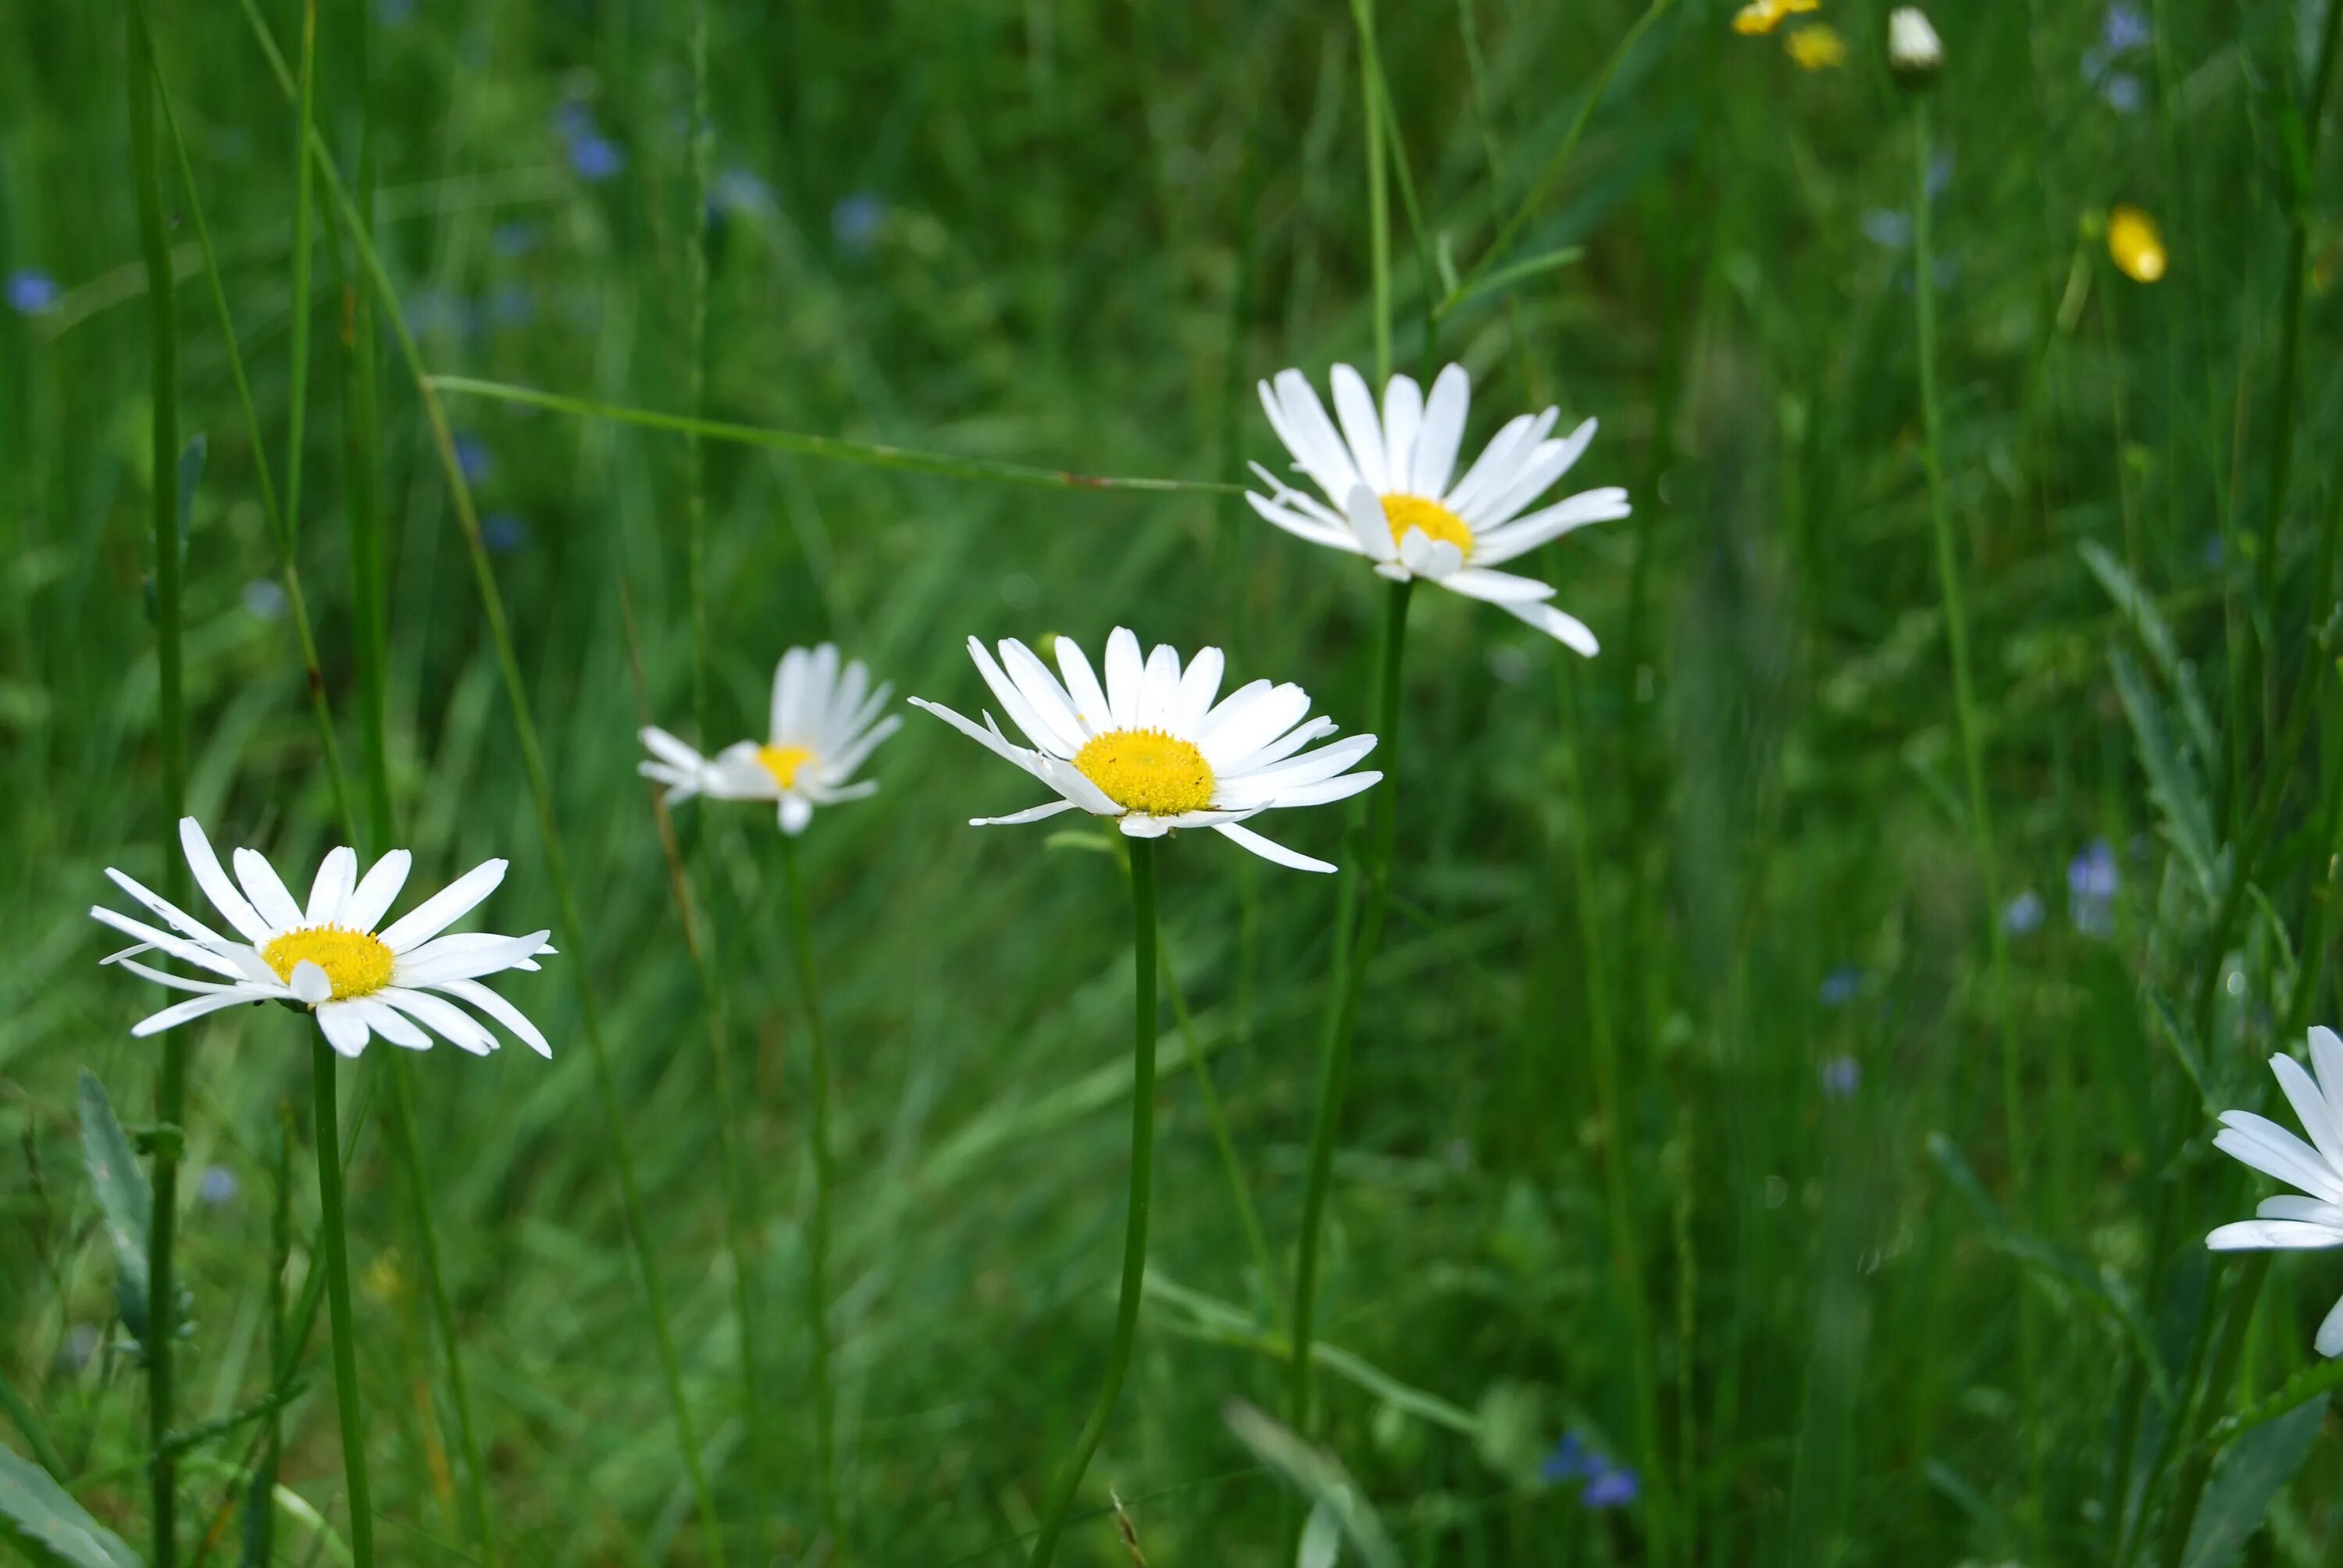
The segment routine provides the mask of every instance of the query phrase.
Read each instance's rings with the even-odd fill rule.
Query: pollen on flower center
[[[759,747],[755,759],[784,790],[793,789],[796,775],[814,756],[812,750],[804,747],[767,745]]]
[[[1162,817],[1209,809],[1215,782],[1211,767],[1196,745],[1156,729],[1114,730],[1091,738],[1073,758],[1074,766],[1114,802],[1129,809]]]
[[[321,926],[292,931],[273,939],[259,954],[279,979],[289,983],[295,968],[304,960],[317,964],[331,981],[333,1000],[341,1000],[368,995],[390,983],[396,957],[389,948],[371,934],[333,926]]]
[[[1473,545],[1473,531],[1455,512],[1435,501],[1406,494],[1385,494],[1379,499],[1395,544],[1403,543],[1410,530],[1420,531],[1432,539],[1453,544],[1469,558]]]

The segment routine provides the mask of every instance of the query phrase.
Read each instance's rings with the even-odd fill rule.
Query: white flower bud
[[[1926,15],[1916,6],[1897,7],[1889,17],[1888,64],[1896,75],[1919,84],[1933,78],[1943,64],[1943,45]]]

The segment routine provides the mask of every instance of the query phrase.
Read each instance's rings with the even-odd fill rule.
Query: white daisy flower
[[[2308,1030],[2316,1078],[2290,1057],[2280,1053],[2270,1060],[2274,1072],[2311,1141],[2308,1144],[2273,1121],[2246,1111],[2228,1111],[2219,1118],[2224,1129],[2215,1139],[2215,1146],[2252,1168],[2298,1189],[2299,1193],[2268,1197],[2257,1207],[2257,1219],[2223,1225],[2207,1236],[2211,1250],[2321,1249],[2343,1246],[2343,1039],[2323,1025]],[[2320,1324],[2313,1342],[2321,1356],[2343,1356],[2343,1301],[2339,1301]]]
[[[1079,646],[1060,635],[1054,649],[1063,683],[1020,640],[1001,640],[999,661],[973,637],[969,648],[987,684],[1037,749],[1007,739],[988,711],[982,728],[934,701],[910,699],[1058,791],[1060,799],[1002,818],[970,819],[977,826],[1025,823],[1075,809],[1114,819],[1126,836],[1154,839],[1178,828],[1208,827],[1262,857],[1294,869],[1327,872],[1334,866],[1282,847],[1239,824],[1263,810],[1337,801],[1373,787],[1382,774],[1346,772],[1376,745],[1373,735],[1354,736],[1302,755],[1302,748],[1337,729],[1331,718],[1308,719],[1311,699],[1299,686],[1256,679],[1215,704],[1224,669],[1222,650],[1205,647],[1184,667],[1173,648],[1160,644],[1143,659],[1134,633],[1119,627],[1108,638],[1103,688]]]
[[[1428,401],[1412,377],[1394,375],[1388,385],[1380,419],[1365,380],[1349,365],[1335,365],[1330,376],[1339,431],[1303,373],[1289,367],[1258,387],[1269,421],[1299,467],[1323,493],[1323,500],[1291,487],[1257,463],[1252,466],[1272,492],[1245,498],[1264,519],[1306,540],[1368,557],[1379,573],[1398,581],[1418,577],[1496,605],[1588,657],[1599,651],[1596,638],[1584,623],[1547,603],[1557,590],[1535,579],[1491,569],[1579,527],[1629,516],[1627,493],[1617,486],[1583,492],[1524,516],[1523,511],[1565,474],[1591,443],[1597,423],[1590,417],[1564,438],[1550,439],[1559,409],[1518,417],[1503,427],[1461,479],[1451,485],[1469,407],[1469,376],[1453,363],[1436,377]]]
[[[877,781],[849,782],[873,749],[900,727],[900,716],[877,717],[893,690],[889,682],[870,690],[869,668],[860,660],[850,662],[840,673],[839,648],[827,642],[815,648],[790,648],[779,661],[772,689],[768,741],[739,741],[709,759],[662,729],[646,726],[638,734],[654,757],[638,765],[641,775],[669,786],[666,799],[671,805],[698,794],[722,799],[777,801],[779,827],[793,836],[808,825],[815,808],[865,797],[877,790]]]
[[[447,999],[467,1002],[549,1058],[550,1046],[528,1019],[479,979],[505,970],[537,970],[536,956],[553,952],[545,930],[520,938],[487,933],[438,934],[486,899],[504,879],[506,859],[485,861],[379,931],[376,929],[407,879],[412,857],[403,848],[386,854],[360,879],[355,851],[345,846],[329,850],[314,879],[306,906],[296,901],[266,859],[247,848],[233,851],[236,880],[230,881],[195,818],[180,820],[180,840],[197,884],[243,940],[222,936],[123,873],[109,867],[106,875],[173,930],[164,930],[100,905],[90,910],[93,917],[140,943],[105,960],[171,989],[197,994],[142,1020],[131,1032],[143,1038],[238,1003],[277,1000],[308,1008],[334,1050],[356,1058],[375,1033],[397,1045],[422,1050],[433,1043],[425,1028],[474,1054],[487,1054],[500,1043],[486,1026]],[[135,961],[155,950],[221,977],[225,983],[192,980]]]

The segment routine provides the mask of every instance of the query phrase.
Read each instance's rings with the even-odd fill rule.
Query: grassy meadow
[[[1137,634],[1303,688],[1346,734],[1375,729],[1387,587],[1363,559],[1279,532],[1242,499],[1255,461],[1300,484],[1254,390],[1280,370],[1473,375],[1466,460],[1517,413],[1601,421],[1561,494],[1621,485],[1634,509],[1519,559],[1603,644],[1589,660],[1494,606],[1419,586],[1375,793],[1254,823],[1342,876],[1288,870],[1202,829],[1160,841],[1152,1231],[1130,1369],[1056,1553],[1075,1564],[2266,1566],[2343,1562],[2343,1366],[2313,1349],[2343,1275],[2328,1253],[2211,1252],[2204,1236],[2282,1189],[2212,1147],[2224,1110],[2298,1123],[2266,1062],[2334,1021],[2343,823],[2338,200],[2332,0],[1939,1],[1934,81],[1890,73],[1886,5],[1696,0],[778,4],[766,0],[32,0],[0,16],[0,1553],[47,1564],[1004,1564],[1027,1561],[1111,1357],[1131,1151],[1135,853],[1093,817],[974,829],[1048,793],[902,698],[995,711],[965,640]],[[164,993],[103,959],[111,866],[203,919],[173,825],[183,810],[303,888],[330,848],[413,851],[407,904],[496,856],[510,872],[467,929],[553,932],[541,970],[494,979],[553,1049],[410,1052],[378,1039],[335,1072],[347,1193],[320,1195],[316,1025],[292,1008],[240,1007],[134,1040]],[[876,791],[783,839],[769,803],[662,802],[636,770],[648,722],[710,750],[763,730],[776,659],[828,639],[895,687]],[[1329,1010],[1363,906],[1375,909],[1314,1268],[1314,1401],[1297,1417],[1288,1377]],[[336,1232],[353,1289],[319,1306]]]

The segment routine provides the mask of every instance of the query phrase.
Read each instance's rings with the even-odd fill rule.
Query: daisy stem
[[[1322,1035],[1320,1080],[1295,1270],[1289,1385],[1291,1427],[1297,1435],[1308,1438],[1312,1392],[1311,1366],[1319,1241],[1331,1178],[1332,1153],[1347,1079],[1352,1043],[1364,977],[1378,946],[1387,898],[1395,829],[1395,768],[1387,763],[1385,778],[1371,795],[1371,826],[1359,869],[1344,876],[1338,903],[1330,986],[1332,994]],[[1412,580],[1391,583],[1386,598],[1374,695],[1377,745],[1389,759],[1395,756],[1399,726],[1401,678]]]
[[[2008,1014],[2008,970],[1995,838],[1982,759],[1958,556],[1944,471],[1942,408],[1938,383],[1931,220],[1931,125],[1926,97],[1916,96],[1912,104],[1914,130],[1913,249],[1918,368],[1924,422],[1923,458],[1955,689],[1956,722],[1965,776],[1973,851],[1984,897],[1995,1026],[1999,1038],[2001,1090],[2011,1211],[2021,1227],[2029,1221],[2029,1163],[2017,1044]],[[2035,1375],[2037,1337],[2032,1292],[2018,1292],[2019,1382],[2027,1409],[2018,1430],[2027,1434],[2033,1528],[2040,1528],[2043,1473],[2032,1409],[2040,1386]]]
[[[188,871],[176,845],[176,824],[184,811],[186,735],[181,659],[182,548],[178,531],[176,286],[163,216],[160,166],[155,125],[151,40],[135,6],[126,8],[128,115],[134,184],[150,308],[151,422],[151,503],[159,706],[158,723],[166,898],[184,906]],[[174,1368],[178,1315],[174,1261],[181,1123],[185,1117],[191,1030],[180,1028],[164,1037],[157,1095],[157,1132],[153,1141],[152,1201],[148,1247],[149,1286],[146,1341],[155,1568],[171,1568],[176,1560],[176,1462],[168,1442],[174,1414]]]
[[[369,1568],[373,1561],[372,1513],[364,1444],[364,1426],[357,1385],[354,1314],[350,1297],[343,1179],[340,1161],[335,1052],[322,1033],[312,1027],[311,1039],[316,1151],[321,1212],[320,1237],[331,1325],[335,1382],[347,1493],[352,1558],[357,1568]]]
[[[811,940],[811,925],[794,839],[785,833],[779,835],[794,962],[806,1021],[813,1177],[809,1242],[807,1312],[811,1338],[815,1423],[823,1516],[834,1560],[843,1555],[843,1533],[836,1467],[828,1271],[834,1172],[829,1121],[831,1062],[822,1020]]]
[[[1106,1375],[1097,1402],[1051,1495],[1030,1561],[1032,1568],[1044,1568],[1052,1559],[1080,1484],[1117,1402],[1131,1360],[1143,1292],[1151,1203],[1156,1065],[1158,969],[1154,841],[1128,838],[1133,920],[1135,991],[1130,1174],[1125,1240],[1117,1311]]]
[[[473,572],[539,830],[548,877],[553,887],[563,945],[578,959],[568,966],[609,1138],[610,1163],[618,1181],[629,1243],[642,1282],[653,1339],[677,1430],[681,1459],[699,1517],[708,1563],[719,1568],[726,1562],[722,1531],[687,1397],[662,1280],[653,1248],[627,1130],[623,1101],[585,957],[590,952],[555,811],[550,779],[495,574],[481,531],[476,503],[462,472],[447,413],[383,264],[340,179],[328,150],[313,130],[308,142],[309,157],[357,246],[359,259],[418,395]],[[242,11],[280,89],[290,97],[297,85],[255,0],[243,0]]]

